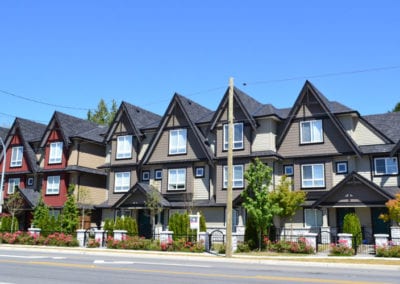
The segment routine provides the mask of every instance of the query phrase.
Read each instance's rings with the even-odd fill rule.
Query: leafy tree
[[[5,209],[10,213],[11,217],[11,232],[13,232],[15,228],[14,223],[16,221],[16,217],[24,208],[25,203],[23,198],[20,193],[18,187],[16,187],[16,189],[13,194],[8,195],[8,197],[4,204]]]
[[[392,111],[393,112],[400,112],[400,102],[398,102]]]
[[[81,211],[81,229],[84,229],[85,216],[85,212],[90,212],[89,208],[91,204],[89,189],[85,187],[79,187],[78,191],[77,200],[77,204]],[[70,189],[73,190],[73,188]]]
[[[102,98],[98,104],[97,109],[93,111],[89,110],[87,114],[87,118],[88,120],[96,123],[102,125],[110,125],[112,122],[116,114],[117,110],[117,105],[114,99],[112,102],[111,109],[109,110],[104,100]]]
[[[200,232],[205,232],[207,231],[206,224],[206,220],[202,212],[200,212]]]
[[[288,180],[286,176],[283,176],[280,182],[277,186],[275,190],[270,193],[274,203],[278,204],[278,206],[282,209],[278,215],[281,219],[281,227],[288,219],[292,219],[296,212],[301,208],[301,204],[305,202],[306,198],[306,192],[302,191],[292,191],[291,189],[292,181]]]
[[[44,203],[42,196],[40,196],[39,201],[34,210],[33,222],[33,226],[41,229],[41,234],[45,236],[46,236],[51,232],[50,213],[49,207]]]
[[[263,163],[257,158],[250,165],[248,170],[244,174],[245,179],[247,180],[248,184],[244,191],[241,194],[243,201],[242,205],[246,209],[249,216],[251,217],[258,235],[259,245],[259,250],[261,250],[261,243],[264,235],[268,235],[269,228],[273,225],[273,217],[281,213],[282,210],[272,197],[268,188],[271,183],[272,173],[271,175],[272,169]]]
[[[19,226],[18,220],[17,218],[13,218],[9,215],[5,215],[5,213],[0,219],[1,226],[0,227],[0,232],[13,232],[18,230]],[[14,219],[16,220],[13,220]]]
[[[152,225],[153,230],[154,230],[155,220],[155,216],[160,213],[161,213],[163,209],[161,203],[161,196],[159,192],[158,192],[156,188],[152,187],[152,189],[150,193],[147,197],[147,199],[145,202],[146,207],[149,209],[150,213],[150,218]],[[158,222],[160,221],[159,219]]]
[[[395,199],[392,199],[387,202],[385,204],[388,210],[388,213],[386,214],[382,214],[378,217],[386,222],[387,222],[390,220],[398,224],[400,223],[400,193],[398,193],[397,195],[396,193]]]
[[[170,231],[173,231],[173,239],[176,240],[180,239],[189,235],[190,227],[190,221],[187,213],[182,214],[176,213],[172,215],[171,215],[169,219],[168,226]]]
[[[61,227],[62,231],[68,234],[72,234],[75,233],[79,223],[79,213],[73,192],[74,185],[70,183],[68,190],[68,196],[61,213]]]
[[[352,234],[353,238],[353,246],[355,247],[359,246],[362,242],[362,234],[360,221],[358,217],[355,213],[349,213],[345,215],[343,223],[343,232],[346,233]]]

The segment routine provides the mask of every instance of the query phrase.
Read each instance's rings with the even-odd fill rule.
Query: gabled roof
[[[40,191],[30,188],[26,188],[24,189],[19,189],[19,191],[21,194],[21,195],[26,202],[28,206],[32,209],[34,209],[37,205],[39,202],[39,200],[41,195]]]
[[[11,141],[12,136],[16,134],[18,128],[21,141],[24,148],[24,156],[29,166],[32,171],[36,171],[38,167],[36,161],[36,154],[30,143],[39,142],[46,128],[46,125],[29,120],[17,117],[14,122],[8,133],[8,136],[5,145],[7,148]]]
[[[374,183],[368,180],[359,174],[353,171],[344,179],[325,194],[315,202],[312,206],[314,208],[322,204],[335,194],[343,189],[344,186],[349,183],[360,183],[367,188],[372,191],[381,196],[384,200],[388,200],[394,198],[395,192],[390,187],[386,190],[380,187]]]
[[[205,138],[197,126],[196,123],[204,122],[204,118],[209,117],[212,113],[212,111],[206,108],[179,94],[175,93],[162,119],[156,134],[154,137],[141,162],[143,164],[147,162],[155,147],[162,134],[171,114],[175,107],[179,107],[181,110],[190,127],[193,131],[195,138],[204,152],[210,164],[212,164],[213,155],[210,149],[205,144],[206,139]]]
[[[308,81],[306,81],[299,95],[290,111],[286,120],[283,126],[282,131],[278,137],[277,142],[277,148],[279,148],[283,141],[297,112],[300,110],[301,104],[305,96],[309,94],[313,95],[333,124],[342,135],[343,138],[358,156],[360,156],[361,152],[357,145],[352,139],[346,132],[336,116],[337,115],[346,113],[355,112],[355,111],[339,103],[335,102],[331,102],[316,88]]]
[[[108,141],[114,132],[123,114],[127,114],[126,115],[134,131],[135,135],[140,142],[143,135],[143,130],[148,129],[157,128],[160,122],[161,118],[159,115],[151,112],[139,107],[123,101],[121,104],[109,129],[106,136],[106,141]]]
[[[144,197],[141,199],[146,200],[154,194],[158,195],[159,201],[159,205],[163,207],[168,207],[170,206],[169,202],[165,199],[159,191],[148,184],[144,183],[136,183],[133,187],[120,198],[112,207],[113,208],[125,207],[129,205],[127,204],[123,204],[128,201],[136,196],[140,196]],[[139,204],[139,206],[142,206],[146,204],[144,204]],[[134,207],[133,203],[131,206]]]
[[[67,145],[71,143],[71,138],[76,137],[83,136],[93,130],[99,128],[103,128],[103,127],[95,123],[88,120],[75,117],[61,112],[55,111],[41,140],[41,147],[43,147],[47,141],[47,139],[50,133],[54,128],[57,123],[64,142]],[[102,139],[100,136],[93,141],[101,141]],[[90,140],[95,139],[92,136]],[[99,130],[100,132],[103,130]]]
[[[254,130],[258,126],[254,117],[258,112],[262,112],[264,108],[268,108],[268,106],[266,107],[262,104],[239,89],[234,86],[233,93],[233,99],[239,106],[242,110],[247,120],[251,125]],[[210,130],[213,130],[221,116],[224,110],[227,108],[229,96],[229,87],[225,93],[211,121]]]
[[[7,134],[9,130],[8,128],[0,127],[0,138],[4,141],[5,141]],[[1,144],[0,147],[1,149]]]

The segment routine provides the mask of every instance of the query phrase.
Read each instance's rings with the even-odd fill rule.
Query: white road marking
[[[199,265],[171,263],[167,263],[151,262],[147,262],[127,261],[112,261],[98,260],[94,260],[94,264],[135,264],[152,265],[169,266],[173,266],[192,267],[208,268],[212,267],[208,265]]]
[[[48,258],[53,259],[66,259],[66,257],[54,257],[46,256],[42,256],[28,255],[30,256],[22,255],[0,255],[0,257],[15,258],[32,259],[44,259]]]

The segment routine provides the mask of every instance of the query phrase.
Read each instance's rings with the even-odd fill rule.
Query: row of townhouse
[[[155,223],[167,226],[169,216],[177,211],[201,211],[205,217],[208,230],[225,229],[226,206],[228,131],[227,118],[228,94],[227,89],[216,111],[210,110],[178,94],[174,95],[163,116],[158,115],[123,101],[110,127],[102,127],[87,121],[56,112],[47,126],[17,118],[5,137],[7,154],[6,177],[4,196],[13,192],[13,188],[18,185],[27,202],[27,212],[24,224],[29,227],[30,210],[34,208],[40,195],[48,205],[57,210],[61,208],[66,199],[68,184],[74,184],[76,189],[88,188],[93,224],[100,226],[105,219],[128,215],[138,219],[140,235],[151,236],[153,225],[145,200],[156,194],[163,210],[156,218]],[[345,214],[352,211],[358,215],[364,230],[364,239],[371,239],[374,233],[390,233],[389,224],[379,219],[379,215],[386,210],[385,203],[399,193],[400,113],[387,113],[376,115],[361,116],[358,112],[338,102],[330,101],[307,80],[292,107],[279,110],[272,105],[260,103],[237,88],[234,89],[233,193],[234,203],[233,217],[234,229],[240,234],[244,232],[246,216],[241,204],[240,194],[246,186],[244,173],[253,159],[259,158],[273,169],[273,187],[277,185],[284,174],[293,181],[293,190],[307,191],[307,200],[292,220],[283,226],[307,231],[324,228],[332,232],[339,232]]]

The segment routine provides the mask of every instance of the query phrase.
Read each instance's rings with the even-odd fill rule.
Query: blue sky
[[[0,1],[0,126],[10,126],[17,116],[47,124],[55,110],[86,119],[87,109],[94,109],[102,97],[109,105],[113,99],[119,104],[123,100],[162,115],[175,91],[211,109],[216,109],[232,75],[236,86],[263,103],[271,103],[277,107],[291,107],[307,78],[329,99],[339,101],[357,110],[363,115],[387,112],[400,100],[400,1],[392,0],[372,1],[242,1],[168,1],[104,1],[98,0],[72,1],[6,1]]]

